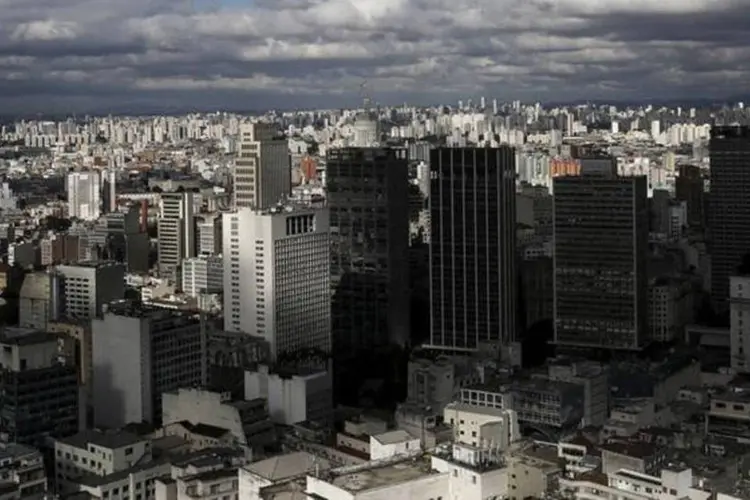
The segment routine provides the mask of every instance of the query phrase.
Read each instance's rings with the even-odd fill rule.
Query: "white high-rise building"
[[[71,172],[68,176],[67,180],[68,202],[68,214],[70,218],[77,218],[83,220],[94,220],[98,219],[101,213],[100,200],[100,180],[99,173],[94,171],[89,171],[85,172]]]
[[[224,216],[224,328],[228,331],[239,331],[262,337],[270,344],[271,357],[275,360],[280,354],[298,352],[307,348],[315,348],[329,353],[331,344],[330,259],[329,210],[287,206],[264,211],[245,209]]]
[[[200,256],[183,260],[182,267],[182,291],[192,297],[197,297],[203,293],[213,294],[221,292],[223,285],[223,261],[221,256],[205,255]]]
[[[240,135],[240,149],[234,170],[234,200],[235,208],[250,208],[261,209],[270,207],[280,202],[283,198],[288,197],[291,191],[291,167],[287,139],[278,136],[274,125],[263,123],[254,123],[241,126]]]

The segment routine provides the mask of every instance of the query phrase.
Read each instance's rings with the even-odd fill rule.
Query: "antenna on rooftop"
[[[372,104],[371,94],[369,93],[368,84],[366,80],[360,84],[360,95],[363,100],[363,105],[365,113],[370,111]]]

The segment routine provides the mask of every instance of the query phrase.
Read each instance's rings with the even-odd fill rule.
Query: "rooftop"
[[[650,444],[642,442],[632,443],[616,442],[601,445],[601,450],[640,459],[650,457],[656,454],[656,447]]]
[[[224,479],[235,478],[237,477],[237,468],[226,468],[202,472],[194,475],[181,478],[185,482],[206,482],[204,483],[219,481]]]
[[[372,436],[376,440],[381,444],[385,445],[401,443],[415,439],[407,432],[399,429]]]
[[[118,431],[114,432],[104,432],[96,430],[87,430],[73,436],[65,438],[59,439],[61,443],[78,448],[83,449],[87,448],[88,444],[109,449],[116,449],[134,445],[148,440],[127,432]]]
[[[315,472],[316,465],[322,470],[330,470],[331,464],[326,460],[303,451],[281,455],[249,464],[245,466],[245,470],[271,481],[278,482],[309,474]]]
[[[413,481],[434,474],[429,464],[423,461],[414,461],[410,460],[394,463],[380,467],[374,466],[368,469],[361,469],[354,472],[342,474],[334,478],[331,482],[333,485],[343,489],[351,493],[356,493],[390,485]]]
[[[49,342],[57,342],[58,336],[54,334],[30,328],[14,327],[4,327],[0,332],[0,343],[10,345],[17,345],[19,346],[39,344]]]
[[[36,449],[31,447],[20,444],[14,443],[10,443],[6,444],[0,444],[0,461],[8,459],[19,458],[25,456],[34,454],[39,453]]]

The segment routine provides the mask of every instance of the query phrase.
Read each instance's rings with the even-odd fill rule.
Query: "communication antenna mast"
[[[369,92],[367,81],[365,79],[360,85],[360,96],[362,97],[364,110],[366,114],[371,110],[372,102],[371,96]]]

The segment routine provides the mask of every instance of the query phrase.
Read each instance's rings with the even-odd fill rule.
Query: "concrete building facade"
[[[240,331],[263,338],[269,343],[272,362],[283,355],[292,355],[311,348],[327,354],[331,349],[330,243],[328,210],[285,205],[278,208],[261,211],[246,209],[224,216],[224,243],[225,255],[224,278],[224,328],[228,331]]]
[[[291,191],[291,167],[287,140],[279,136],[273,124],[259,123],[241,125],[240,132],[240,150],[234,166],[234,205],[236,209],[245,208],[262,209],[271,207],[288,197]]]
[[[93,396],[94,420],[97,427],[110,428],[119,428],[129,423],[158,423],[161,419],[162,394],[183,387],[195,387],[201,385],[203,364],[202,359],[204,343],[201,339],[201,327],[198,319],[186,313],[155,308],[128,301],[122,301],[110,305],[101,318],[95,318],[92,322],[93,354]]]

